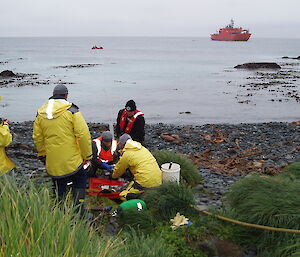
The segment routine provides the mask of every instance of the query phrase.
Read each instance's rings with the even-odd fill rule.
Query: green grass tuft
[[[131,229],[129,232],[125,232],[123,235],[124,239],[124,252],[128,255],[126,256],[137,257],[169,257],[173,256],[172,251],[172,250],[169,246],[165,244],[164,240],[154,235],[146,235],[135,230]]]
[[[157,237],[164,241],[166,244],[172,251],[173,256],[178,257],[207,257],[207,255],[197,246],[198,240],[198,235],[196,236],[196,240],[194,240],[193,235],[194,237],[192,229],[193,230],[197,230],[197,235],[199,232],[199,228],[195,228],[195,225],[190,226],[187,226],[181,227],[174,231],[169,227],[171,226],[161,226],[159,230],[157,232]]]
[[[125,229],[126,230],[134,228],[135,229],[141,231],[145,234],[150,234],[154,231],[155,231],[157,225],[158,225],[153,215],[149,210],[145,210],[137,212],[136,210],[127,210],[127,211],[121,214],[119,218],[119,220],[121,224]]]
[[[281,177],[281,178],[290,180],[291,181],[300,181],[300,162],[297,162],[293,163],[284,168],[281,173],[278,174],[277,177]]]
[[[233,185],[230,192],[227,195],[228,202],[231,207],[231,216],[241,221],[268,226],[286,228],[300,230],[300,183],[286,180],[279,176],[265,178],[257,176],[253,176],[243,179]],[[275,232],[244,227],[238,227],[238,231],[235,237],[242,243],[252,244],[264,253],[263,256],[271,256],[276,257],[282,256],[282,250],[293,243],[300,236],[294,234],[279,232]],[[300,249],[293,249],[298,251]]]
[[[148,190],[143,194],[142,199],[146,202],[147,206],[152,213],[156,220],[167,221],[175,216],[177,212],[179,212],[184,215],[189,215],[193,211],[190,206],[194,204],[194,197],[192,192],[190,188],[183,184],[178,184],[174,182],[163,184],[157,188]]]
[[[34,185],[29,182],[21,186],[17,186],[14,180],[6,176],[0,177],[0,186],[1,190],[0,197],[0,256],[29,256],[33,257],[42,256],[108,256],[113,256],[117,251],[117,244],[115,240],[105,239],[89,227],[89,223],[80,219],[79,215],[66,203],[58,206],[51,198],[48,188],[37,189]]]

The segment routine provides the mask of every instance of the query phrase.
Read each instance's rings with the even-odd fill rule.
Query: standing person
[[[33,131],[33,139],[37,149],[39,158],[45,162],[47,172],[52,178],[54,191],[61,200],[67,191],[67,183],[72,182],[73,196],[76,205],[84,201],[87,177],[86,171],[89,161],[92,157],[91,136],[87,125],[77,106],[67,101],[68,93],[68,89],[63,85],[57,85],[53,91],[53,95],[43,106],[39,108],[34,124]]]
[[[157,162],[153,155],[144,147],[138,142],[132,140],[129,134],[124,134],[119,138],[118,148],[121,152],[121,156],[114,169],[112,174],[112,178],[120,178],[128,168],[134,177],[133,181],[131,181],[126,189],[120,193],[120,200],[128,200],[136,198],[148,188],[156,187],[162,184],[162,172],[159,167]]]
[[[7,173],[17,166],[10,160],[6,154],[5,149],[12,141],[12,135],[10,132],[8,121],[9,120],[3,120],[1,117],[0,120],[0,176],[1,176]]]
[[[124,133],[129,134],[134,141],[139,141],[142,145],[144,141],[145,132],[144,129],[145,123],[144,114],[140,111],[136,109],[136,104],[133,100],[129,100],[126,104],[124,109],[121,109],[118,114],[117,121],[116,130],[116,134],[118,138]]]

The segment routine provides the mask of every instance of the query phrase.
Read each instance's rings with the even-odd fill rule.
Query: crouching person
[[[128,168],[130,170],[134,178],[130,183],[126,189],[120,193],[120,200],[128,200],[132,199],[139,198],[139,194],[143,193],[147,188],[157,187],[162,184],[162,173],[158,165],[156,160],[150,152],[138,142],[132,140],[129,134],[124,134],[119,138],[118,148],[121,152],[121,156],[112,173],[112,178],[118,178],[122,176]]]
[[[89,163],[88,162],[92,157],[91,136],[87,125],[77,106],[67,101],[68,93],[68,89],[63,85],[57,85],[53,91],[53,96],[39,109],[34,123],[33,132],[33,138],[38,154],[39,158],[45,161],[47,173],[52,177],[54,193],[56,193],[61,201],[67,192],[67,185],[71,182],[73,191],[74,203],[81,206],[85,198],[85,194],[87,178],[86,170]]]
[[[104,131],[101,135],[101,136],[97,138],[92,141],[92,145],[93,157],[91,163],[92,164],[88,174],[89,177],[95,177],[97,169],[99,169],[109,171],[113,170],[114,166],[112,165],[113,163],[114,157],[114,153],[116,149],[116,142],[117,141],[113,140],[113,134],[108,131]]]
[[[6,154],[5,149],[12,141],[12,135],[10,132],[9,125],[7,120],[2,120],[0,117],[0,176],[6,174],[16,167],[16,165],[10,160]]]

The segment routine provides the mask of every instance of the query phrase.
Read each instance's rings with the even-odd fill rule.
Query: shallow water
[[[35,116],[37,108],[50,97],[54,86],[58,80],[75,83],[68,86],[69,90],[69,101],[77,104],[87,121],[104,122],[110,122],[115,121],[118,110],[123,107],[127,100],[134,99],[137,103],[138,108],[145,112],[146,123],[155,123],[159,122],[180,124],[229,123],[275,121],[291,121],[299,119],[300,115],[299,103],[294,101],[282,102],[272,102],[269,95],[264,92],[258,92],[249,104],[240,104],[235,97],[241,89],[237,85],[250,82],[245,79],[254,72],[234,70],[235,65],[247,62],[282,62],[281,56],[298,56],[300,52],[300,39],[262,39],[252,38],[247,42],[220,42],[212,41],[208,38],[165,38],[107,37],[93,38],[0,38],[0,62],[8,62],[0,65],[0,71],[8,69],[21,73],[38,73],[40,80],[49,79],[51,83],[40,87],[0,88],[0,95],[4,98],[0,105],[0,116],[16,121],[33,120]],[[102,64],[98,66],[76,69],[54,68],[58,66],[88,63]],[[94,44],[103,46],[105,50],[90,50]],[[300,63],[296,60],[284,60],[284,62]],[[300,91],[299,80],[294,83]],[[191,114],[179,114],[182,112],[191,112]],[[299,70],[299,65],[293,68]]]

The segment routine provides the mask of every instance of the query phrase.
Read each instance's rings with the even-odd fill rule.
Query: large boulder
[[[241,69],[273,69],[281,69],[281,66],[276,63],[270,62],[259,62],[255,63],[246,63],[235,66],[234,68]]]
[[[283,56],[282,59],[291,59],[300,60],[300,56],[296,57],[293,57]]]
[[[15,73],[9,70],[5,70],[0,73],[0,77],[14,77],[17,75]]]

